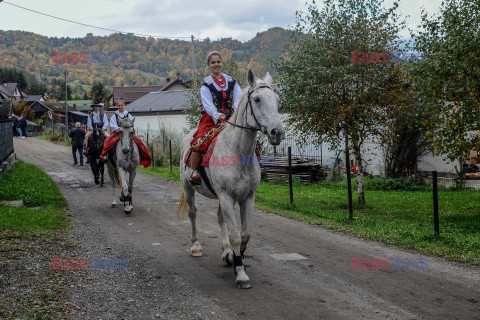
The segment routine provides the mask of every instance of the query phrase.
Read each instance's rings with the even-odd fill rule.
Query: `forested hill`
[[[123,85],[157,85],[163,83],[166,77],[174,78],[177,72],[182,73],[182,79],[187,80],[193,77],[192,52],[192,41],[146,38],[132,35],[116,34],[101,37],[88,34],[83,38],[50,38],[27,31],[0,31],[0,66],[12,67],[6,60],[25,67],[30,72],[39,76],[41,80],[50,80],[54,77],[61,76],[66,66],[69,74],[69,82],[91,85],[95,81],[101,81],[108,86]],[[238,61],[240,69],[250,67],[260,74],[272,70],[270,59],[276,59],[284,53],[290,37],[288,31],[280,28],[273,28],[267,31],[259,33],[251,40],[243,42],[229,38],[212,41],[208,39],[194,42],[197,68],[204,68],[207,53],[213,50],[221,51],[225,60]]]

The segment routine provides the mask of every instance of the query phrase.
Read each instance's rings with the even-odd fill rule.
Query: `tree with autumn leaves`
[[[358,177],[358,202],[365,205],[365,197],[363,189],[363,169],[364,161],[362,154],[366,138],[377,136],[386,113],[385,108],[394,101],[393,93],[388,90],[389,84],[402,69],[396,64],[384,60],[400,50],[399,31],[404,27],[404,23],[395,12],[397,3],[390,9],[383,8],[382,1],[366,0],[324,0],[321,10],[314,1],[305,13],[298,13],[296,26],[292,31],[292,40],[288,55],[284,57],[276,64],[277,78],[282,85],[281,106],[289,115],[287,122],[291,129],[299,136],[305,135],[312,136],[318,144],[323,141],[330,143],[333,147],[340,148],[347,138],[356,159],[359,172]]]
[[[424,124],[430,126],[427,134],[431,141],[433,150],[437,155],[441,155],[452,161],[458,161],[457,173],[460,177],[458,187],[462,187],[464,173],[462,165],[463,160],[467,160],[469,151],[473,149],[478,150],[480,139],[478,132],[480,128],[480,1],[458,0],[445,0],[438,15],[429,17],[425,12],[422,16],[422,31],[413,35],[414,41],[414,49],[423,54],[423,59],[412,67],[414,89],[421,93],[420,100],[424,110],[438,116]]]

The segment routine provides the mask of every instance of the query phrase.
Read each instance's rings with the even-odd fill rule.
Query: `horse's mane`
[[[244,88],[238,105],[235,111],[229,120],[230,123],[227,123],[227,127],[226,131],[232,131],[235,127],[235,126],[231,124],[236,124],[237,119],[239,112],[247,94],[248,90],[248,88]]]
[[[232,124],[236,124],[236,122],[238,118],[239,111],[245,107],[246,103],[244,105],[243,103],[246,98],[245,97],[247,96],[249,87],[247,87],[242,90],[242,94],[238,105],[235,111],[229,120],[231,124],[227,123],[227,126],[226,131],[231,131],[236,127]],[[261,85],[265,85],[271,87],[267,83],[259,80],[257,80],[256,86],[255,88]]]

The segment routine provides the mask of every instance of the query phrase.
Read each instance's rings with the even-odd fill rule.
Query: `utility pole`
[[[66,69],[64,70],[65,84],[65,129],[67,133],[68,131],[68,115],[67,92],[67,73],[68,73]]]
[[[196,83],[196,65],[195,52],[194,41],[194,37],[195,36],[191,35],[192,47],[192,59],[194,74],[194,80]]]

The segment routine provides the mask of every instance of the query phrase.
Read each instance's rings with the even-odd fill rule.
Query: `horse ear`
[[[247,79],[251,89],[253,89],[256,85],[256,79],[254,74],[251,68],[248,70]]]
[[[267,84],[271,86],[273,82],[273,80],[269,72],[268,71],[264,79],[264,80]]]
[[[133,125],[135,121],[135,117],[132,116],[131,125]]]

